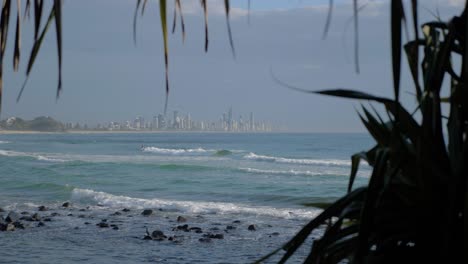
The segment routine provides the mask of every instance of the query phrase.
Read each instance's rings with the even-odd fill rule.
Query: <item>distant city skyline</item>
[[[262,132],[279,131],[280,129],[274,126],[273,122],[261,120],[256,120],[254,112],[249,112],[247,116],[237,113],[237,117],[231,106],[227,111],[222,113],[218,119],[214,120],[200,120],[192,119],[191,113],[184,113],[177,110],[168,111],[165,115],[161,113],[154,115],[150,118],[146,115],[140,115],[130,119],[120,119],[124,121],[110,120],[99,122],[95,124],[91,123],[75,121],[63,121],[67,130],[79,129],[77,130],[86,129],[105,130],[114,131],[163,131],[213,131],[236,132]]]

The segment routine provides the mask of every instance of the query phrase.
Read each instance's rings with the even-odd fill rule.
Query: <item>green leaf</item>
[[[205,34],[205,52],[209,51],[208,50],[209,39],[208,38],[208,18],[207,1],[205,0],[201,0],[201,4],[204,12],[204,16]]]
[[[19,61],[20,61],[21,41],[21,1],[17,0],[17,18],[16,22],[15,41],[15,46],[13,60],[13,68],[15,72],[18,71]]]
[[[394,87],[395,101],[398,102],[399,100],[400,80],[401,64],[401,35],[403,15],[403,5],[401,0],[391,0],[391,30],[392,52],[392,63],[393,75]]]
[[[160,12],[161,26],[163,35],[164,47],[165,68],[165,73],[166,93],[166,98],[165,103],[164,112],[165,114],[167,110],[168,100],[169,90],[169,86],[168,65],[169,67],[168,60],[168,42],[167,23],[166,14],[167,10],[166,9],[166,0],[160,0],[159,2],[160,4],[159,9],[160,7]]]

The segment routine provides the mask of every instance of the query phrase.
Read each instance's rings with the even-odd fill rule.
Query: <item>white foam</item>
[[[301,171],[290,169],[292,170],[267,170],[251,168],[240,168],[240,170],[251,173],[266,174],[271,174],[292,175],[300,175],[311,176],[332,175],[336,175],[345,176],[342,174],[335,173],[329,172],[315,172],[307,170],[308,171]]]
[[[262,155],[258,155],[254,153],[251,152],[243,157],[247,159],[262,161],[266,161],[279,163],[298,164],[318,165],[335,166],[351,166],[351,161],[346,160],[330,159],[300,159],[290,158],[278,157]]]
[[[10,141],[0,141],[0,144],[5,144],[12,143]]]
[[[144,152],[156,153],[161,154],[171,154],[176,155],[181,154],[200,153],[212,152],[214,150],[207,150],[202,148],[186,149],[170,149],[166,148],[150,147],[143,147],[142,150]]]
[[[182,201],[159,199],[150,199],[134,198],[125,196],[113,195],[108,193],[96,191],[88,189],[83,189],[75,188],[72,192],[72,200],[78,201],[90,199],[95,202],[108,207],[122,208],[124,207],[141,209],[146,208],[160,208],[168,210],[178,210],[186,213],[197,214],[238,214],[260,215],[277,217],[281,218],[310,219],[318,215],[322,211],[315,209],[296,209],[278,208],[263,206],[258,207],[241,204],[231,203],[209,202]]]
[[[49,156],[45,154],[35,153],[21,152],[4,150],[0,150],[0,155],[2,156],[15,157],[29,157],[34,158],[40,161],[57,162],[66,162],[67,160],[60,159],[56,158],[53,156]]]

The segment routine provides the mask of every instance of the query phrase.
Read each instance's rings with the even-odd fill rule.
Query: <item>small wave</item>
[[[0,144],[5,144],[12,143],[10,141],[0,141]]]
[[[234,152],[227,150],[222,149],[224,150],[219,150],[215,152],[214,156],[227,156],[232,154]]]
[[[278,157],[262,155],[258,155],[252,152],[244,156],[245,159],[247,159],[260,161],[264,161],[280,163],[297,164],[321,165],[330,166],[350,166],[351,162],[346,160],[326,159],[300,159],[290,158]]]
[[[83,200],[90,200],[103,206],[119,208],[125,207],[142,209],[145,208],[160,208],[168,210],[175,210],[187,213],[198,214],[202,213],[209,214],[238,214],[261,215],[283,218],[290,218],[311,219],[319,214],[322,210],[292,209],[284,209],[265,206],[260,206],[256,207],[242,204],[231,203],[213,202],[178,201],[174,200],[156,199],[150,199],[134,198],[125,196],[113,195],[108,193],[96,191],[88,189],[83,189],[75,188],[72,192],[72,200],[78,201]]]
[[[204,171],[214,169],[211,167],[199,165],[195,165],[179,164],[163,164],[158,167],[163,170],[174,171],[180,170],[189,171]]]
[[[210,150],[202,149],[204,148],[184,149],[170,149],[166,148],[150,147],[143,147],[142,150],[143,152],[147,152],[161,154],[171,154],[175,155],[182,154],[199,153],[203,153],[210,152]]]
[[[238,168],[242,171],[250,173],[263,174],[269,174],[290,175],[294,175],[315,176],[323,176],[328,175],[343,176],[345,175],[340,175],[336,173],[328,173],[307,171],[287,170],[266,170],[251,168]]]
[[[17,157],[24,157],[33,158],[40,161],[57,162],[66,162],[66,160],[56,158],[44,155],[44,154],[33,153],[21,152],[4,150],[0,150],[0,156]]]

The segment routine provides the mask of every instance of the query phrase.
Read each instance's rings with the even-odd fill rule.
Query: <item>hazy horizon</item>
[[[361,102],[300,93],[280,86],[271,76],[271,71],[282,81],[305,89],[316,90],[331,88],[353,88],[388,97],[392,96],[392,82],[390,64],[388,3],[381,1],[370,1],[360,14],[360,75],[355,74],[353,56],[352,7],[344,1],[338,1],[334,10],[332,23],[327,39],[321,40],[326,18],[328,1],[257,1],[253,0],[249,26],[247,16],[247,1],[232,1],[231,23],[237,56],[234,60],[230,50],[222,1],[209,1],[209,51],[205,55],[203,15],[197,1],[182,1],[187,34],[184,45],[180,35],[180,20],[175,34],[170,36],[169,56],[171,89],[168,109],[189,113],[196,120],[216,120],[231,106],[240,114],[254,112],[257,118],[297,132],[364,132],[355,110]],[[32,23],[25,23],[23,37],[25,44],[19,73],[14,74],[10,67],[6,67],[4,75],[4,95],[1,119],[14,116],[30,119],[39,116],[50,116],[62,121],[94,124],[100,122],[131,119],[140,116],[148,118],[163,112],[165,96],[163,56],[158,7],[150,2],[144,16],[137,21],[137,46],[133,42],[133,14],[135,3],[131,1],[69,1],[64,4],[63,29],[64,33],[63,92],[59,100],[55,102],[57,67],[54,32],[49,32],[20,102],[16,103],[16,96],[24,80],[24,74],[29,48]],[[420,22],[432,19],[430,11],[438,9],[443,18],[460,9],[464,1],[446,0],[425,2],[420,8]],[[402,84],[405,103],[412,104],[414,99],[405,92],[412,92],[412,84],[404,65]],[[168,24],[172,27],[172,8],[168,7]],[[12,55],[10,50],[5,59],[9,62]]]

